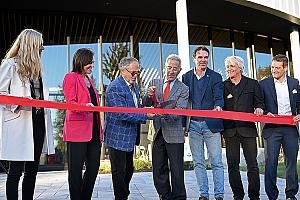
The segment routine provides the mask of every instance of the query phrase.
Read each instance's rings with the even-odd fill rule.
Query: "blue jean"
[[[213,134],[209,129],[205,121],[198,122],[192,120],[190,124],[189,133],[189,141],[193,159],[194,165],[195,174],[196,174],[197,183],[199,187],[200,196],[209,197],[209,193],[208,180],[207,174],[205,166],[204,143],[205,142],[208,151],[208,155],[211,162],[213,175],[214,189],[214,197],[224,197],[224,170],[222,160],[222,156],[221,137],[219,132]]]

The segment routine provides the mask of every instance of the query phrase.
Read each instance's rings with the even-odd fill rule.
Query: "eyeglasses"
[[[140,71],[131,71],[133,72],[130,71],[126,68],[125,68],[127,72],[128,72],[132,75],[130,76],[140,75]]]
[[[175,73],[180,71],[181,70],[180,66],[178,69],[178,67],[166,66],[167,70],[170,71],[172,70],[174,73],[175,71]]]

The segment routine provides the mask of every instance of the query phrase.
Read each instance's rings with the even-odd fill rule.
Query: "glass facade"
[[[195,65],[192,59],[193,50],[200,44],[205,45],[210,51],[210,55],[213,59],[209,59],[209,67],[211,68],[211,62],[213,61],[214,70],[222,75],[224,80],[227,78],[224,65],[225,58],[234,54],[244,59],[244,69],[243,74],[247,77],[252,66],[256,75],[258,81],[271,74],[269,68],[271,63],[272,55],[280,53],[287,54],[288,52],[284,42],[280,39],[257,35],[249,36],[249,33],[245,33],[241,31],[235,31],[220,29],[211,30],[206,27],[191,25],[190,30],[190,68],[193,68]],[[110,67],[111,62],[119,62],[117,61],[111,61],[114,57],[113,52],[121,52],[125,55],[129,56],[133,53],[139,60],[142,71],[140,77],[142,81],[142,85],[145,89],[152,79],[160,77],[161,73],[166,57],[170,54],[178,54],[178,45],[174,39],[174,35],[170,31],[162,33],[164,35],[169,35],[173,36],[166,40],[162,39],[162,43],[159,43],[159,35],[155,33],[156,42],[148,42],[141,40],[144,38],[133,38],[133,44],[127,41],[110,42],[103,41],[102,45],[96,42],[87,44],[70,44],[70,63],[72,66],[72,58],[76,50],[80,48],[89,48],[93,50],[95,54],[95,62],[92,77],[97,88],[99,87],[99,76],[102,76],[100,67]],[[51,100],[55,100],[58,95],[62,95],[58,87],[61,87],[63,78],[68,71],[68,44],[63,45],[46,46],[42,56],[43,65],[46,82],[52,95]],[[109,85],[111,77],[106,72],[103,72],[103,84]],[[142,141],[146,140],[148,125],[142,128]],[[52,119],[55,120],[56,115],[56,111],[52,110]],[[169,27],[174,29],[174,23]],[[211,42],[212,46],[209,45],[209,37]],[[141,143],[148,146],[144,141]],[[166,22],[163,26],[167,26]],[[249,47],[251,50],[249,55]],[[102,54],[100,58],[100,51]],[[251,67],[249,69],[249,62]]]

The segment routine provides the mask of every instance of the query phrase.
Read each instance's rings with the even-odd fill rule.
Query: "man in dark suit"
[[[265,190],[270,200],[274,200],[277,199],[279,192],[276,183],[278,159],[280,149],[282,146],[285,158],[286,182],[285,194],[287,199],[292,200],[296,199],[295,195],[297,194],[299,186],[298,185],[297,165],[298,147],[298,140],[299,134],[296,126],[292,125],[266,124],[263,130],[263,134],[265,146]],[[295,116],[294,121],[299,122],[300,118],[300,100],[299,91],[300,93],[299,81],[286,75],[288,68],[288,60],[286,56],[280,54],[273,57],[271,69],[272,76],[265,79],[260,82],[264,96],[265,108],[265,113],[271,116],[274,114]]]
[[[109,151],[109,158],[111,163],[112,177],[115,200],[126,200],[130,192],[129,189],[129,184],[133,174],[134,169],[133,166],[133,157],[134,145],[139,143],[139,128],[141,123],[146,123],[147,118],[152,120],[153,114],[125,113],[106,113],[105,117],[104,136],[104,142]],[[119,68],[121,75],[109,84],[106,93],[106,106],[111,107],[133,107],[137,108],[141,107],[139,99],[140,99],[138,87],[136,81],[136,79],[140,71],[140,68],[137,59],[130,57],[126,57],[121,59],[119,64]]]
[[[155,187],[162,200],[182,200],[186,199],[186,192],[184,182],[184,163],[183,159],[184,155],[184,133],[182,125],[182,117],[178,115],[164,115],[159,118],[154,119],[154,123],[155,133],[152,148],[152,155],[153,177]],[[181,70],[181,60],[176,54],[172,54],[167,57],[165,64],[165,79],[155,79],[150,82],[147,93],[143,99],[143,106],[152,106],[156,104],[155,99],[157,98],[158,102],[173,100],[176,101],[165,108],[174,109],[187,109],[189,91],[187,86],[177,79],[177,77]],[[170,183],[169,172],[171,172],[171,185]]]
[[[195,167],[195,172],[200,194],[199,200],[208,200],[209,196],[209,188],[207,174],[205,166],[204,143],[205,142],[210,160],[212,165],[214,188],[214,193],[215,199],[220,200],[224,198],[224,170],[222,160],[221,138],[220,133],[223,129],[223,123],[222,119],[218,119],[199,117],[191,117],[190,122],[188,119],[186,129],[189,133],[189,139],[193,160]],[[197,110],[214,110],[221,111],[224,105],[224,101],[223,96],[224,88],[221,75],[208,68],[209,50],[204,46],[198,46],[193,53],[193,60],[195,64],[195,68],[183,75],[182,79],[183,83],[189,87],[189,99],[192,105],[192,109]]]
[[[224,130],[223,134],[226,144],[226,156],[228,165],[229,181],[235,200],[242,200],[245,195],[239,169],[240,157],[240,145],[242,148],[247,165],[248,187],[248,195],[251,200],[259,200],[259,195],[260,185],[259,172],[257,160],[257,146],[256,137],[258,136],[256,127],[254,122],[250,122],[229,120],[224,120]],[[254,113],[259,116],[263,114],[264,105],[262,92],[260,87],[258,81],[246,77],[242,75],[244,66],[242,57],[237,56],[230,56],[225,59],[225,66],[228,79],[224,81],[224,110],[230,111]]]

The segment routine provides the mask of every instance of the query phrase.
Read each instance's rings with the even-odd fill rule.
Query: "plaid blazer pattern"
[[[139,138],[139,127],[141,123],[146,123],[147,118],[146,114],[130,113],[105,113],[104,136],[104,144],[109,147],[115,148],[115,149],[128,152],[133,151],[134,146]],[[120,76],[110,83],[107,89],[106,94],[106,107],[135,107],[134,101],[129,87],[122,76]],[[138,100],[140,99],[138,87],[134,82],[133,89],[136,94]],[[138,102],[138,106],[141,107],[139,100]]]
[[[157,134],[160,129],[162,129],[162,133],[164,138],[167,143],[184,143],[184,135],[182,121],[182,116],[178,115],[165,115],[161,118],[155,118],[153,122],[154,122],[155,136],[154,134],[153,140],[155,140]],[[176,79],[167,99],[168,100],[175,100],[176,103],[165,108],[172,109],[186,109],[188,104],[189,92],[189,88],[183,83],[177,79]],[[163,100],[163,79],[153,79],[149,84],[149,86],[156,86],[156,92],[157,98],[161,103]],[[146,93],[143,97],[143,106],[152,106],[155,104],[150,97]]]

